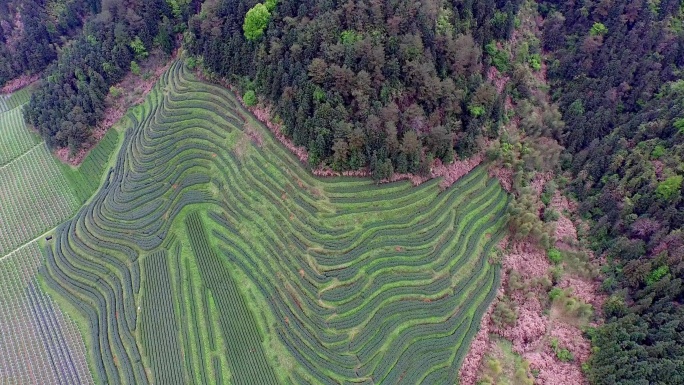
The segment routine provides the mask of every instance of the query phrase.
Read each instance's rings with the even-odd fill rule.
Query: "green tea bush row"
[[[185,382],[184,368],[181,357],[181,351],[178,339],[178,326],[176,319],[171,278],[167,262],[167,253],[162,250],[144,257],[143,264],[146,286],[144,297],[141,303],[141,312],[142,338],[154,377],[154,382],[162,384],[177,384]]]
[[[255,322],[243,298],[239,293],[236,284],[214,251],[209,245],[206,230],[198,213],[193,211],[186,219],[186,226],[192,248],[203,280],[214,297],[219,311],[219,319],[228,350],[229,362],[232,366],[232,372],[236,383],[247,384],[277,384],[275,373],[267,361],[261,346]]]
[[[46,272],[90,316],[100,377],[119,383],[147,383],[165,376],[218,384],[224,381],[221,354],[227,364],[233,384],[277,384],[288,378],[295,383],[335,384],[340,383],[454,382],[463,353],[477,329],[482,312],[495,296],[499,267],[489,264],[488,255],[503,233],[508,198],[497,183],[489,179],[483,166],[474,170],[450,188],[440,192],[439,181],[431,181],[416,188],[405,182],[376,186],[372,181],[346,178],[315,179],[252,118],[229,91],[197,81],[180,63],[175,63],[141,106],[127,116],[130,122],[121,150],[100,191],[69,225],[61,227],[52,260]],[[263,332],[270,333],[296,366],[291,370],[275,369],[272,357],[265,349]],[[150,337],[153,322],[179,326],[176,344]],[[151,366],[151,379],[139,372],[141,357],[134,332],[136,323],[141,326],[145,357]],[[138,301],[144,305],[148,297],[160,302],[155,311],[136,318]],[[172,250],[163,267],[147,265],[165,248]],[[249,124],[262,138],[256,143],[240,139]],[[237,278],[250,280],[251,297],[237,282]],[[183,230],[190,244],[185,246],[172,234]],[[161,373],[172,361],[180,372]],[[180,231],[173,222],[181,215],[186,216]],[[212,229],[206,228],[201,210],[206,210]],[[151,287],[157,285],[166,288],[164,296]],[[145,279],[139,278],[141,254]]]

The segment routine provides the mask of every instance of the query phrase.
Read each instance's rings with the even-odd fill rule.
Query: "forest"
[[[82,22],[86,15],[99,12],[100,0],[72,0],[56,3],[46,4],[46,0],[11,0],[0,2],[0,85],[21,75],[38,73],[44,69],[57,58],[58,49],[72,37],[78,34],[82,26]]]
[[[603,289],[611,294],[604,309],[606,324],[590,332],[595,352],[590,362],[589,377],[594,384],[684,384],[684,289],[681,282],[684,277],[684,202],[682,196],[682,173],[684,122],[684,81],[681,77],[684,64],[684,4],[675,0],[664,0],[659,2],[636,1],[592,2],[546,2],[541,4],[544,14],[543,46],[551,54],[549,74],[555,91],[552,95],[560,105],[566,127],[561,142],[572,156],[562,165],[574,176],[568,190],[579,200],[581,215],[592,222],[591,238],[593,251],[605,259]]]
[[[285,133],[298,145],[307,147],[311,166],[326,165],[337,171],[370,167],[380,179],[393,173],[425,173],[434,157],[448,163],[454,159],[470,156],[478,150],[478,138],[496,136],[496,128],[503,115],[503,98],[483,77],[485,47],[497,39],[504,40],[511,36],[514,16],[521,1],[471,2],[458,2],[452,7],[435,0],[416,2],[404,0],[359,2],[313,1],[282,1],[262,9],[268,16],[258,33],[242,33],[244,16],[255,4],[254,0],[220,0],[190,19],[188,50],[201,57],[206,68],[235,82],[246,92],[253,91],[274,107],[274,118],[282,121]]]
[[[33,95],[26,111],[26,120],[38,130],[50,147],[67,147],[74,153],[89,139],[92,129],[103,117],[104,101],[112,86],[122,79],[129,72],[135,72],[139,67],[138,62],[146,58],[153,47],[170,54],[175,46],[174,34],[182,30],[191,8],[190,2],[173,2],[173,6],[168,2],[161,0],[148,1],[105,1],[100,4],[101,12],[89,19],[82,32],[61,50],[59,58],[47,67],[44,76],[45,80]]]
[[[255,0],[63,0],[17,0],[0,3],[0,85],[22,75],[42,74],[42,80],[25,111],[25,117],[53,149],[66,147],[75,152],[88,141],[94,126],[103,119],[104,101],[111,88],[156,49],[169,53],[181,46],[192,56],[188,62],[209,79],[224,79],[238,89],[246,105],[268,106],[273,121],[282,124],[284,135],[308,151],[309,167],[339,171],[369,169],[378,181],[397,173],[427,174],[437,158],[444,164],[480,153],[487,142],[502,140],[494,158],[504,159],[510,151],[500,131],[510,117],[504,113],[507,97],[516,101],[548,98],[559,106],[560,116],[549,113],[533,124],[521,121],[526,138],[551,138],[563,147],[545,146],[541,139],[522,149],[519,169],[536,169],[570,177],[563,191],[577,201],[581,217],[590,223],[589,236],[593,252],[602,260],[602,288],[609,297],[603,310],[605,324],[586,331],[594,351],[585,371],[592,384],[684,383],[684,228],[684,167],[684,4],[677,0],[623,0],[537,1],[542,25],[539,50],[531,49],[525,60],[532,69],[511,63],[500,43],[513,39],[521,0],[467,0],[413,2],[406,0],[282,0],[259,3]],[[535,207],[522,200],[528,181],[517,180],[516,200],[511,205],[511,226],[525,229],[530,212],[540,226]],[[550,86],[543,98],[533,93],[525,80],[544,63]],[[487,77],[489,71],[512,80],[502,89]]]

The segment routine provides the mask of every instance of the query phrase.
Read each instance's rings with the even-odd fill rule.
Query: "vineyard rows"
[[[25,88],[10,96],[0,98],[14,107],[0,114],[0,203],[0,257],[37,237],[70,217],[80,205],[88,199],[98,187],[109,156],[117,145],[118,135],[115,130],[110,130],[100,144],[94,148],[77,170],[61,164],[53,158],[45,144],[34,134],[30,132],[23,121],[21,104],[28,100],[29,90]]]
[[[28,151],[40,142],[37,136],[31,133],[27,128],[24,122],[21,109],[14,109],[4,113],[0,113],[0,145],[0,167],[5,165]]]
[[[48,254],[45,281],[88,316],[96,375],[115,384],[176,383],[240,384],[456,383],[458,370],[483,313],[496,294],[500,270],[487,259],[504,234],[505,214],[509,196],[479,167],[442,192],[436,180],[414,188],[408,181],[376,186],[372,181],[346,178],[316,179],[260,125],[228,90],[198,81],[179,61],[166,72],[142,105],[128,114],[130,124],[116,162],[96,196],[69,221],[59,227]]]
[[[30,97],[31,87],[29,86],[15,92],[9,95],[0,95],[0,114],[17,108],[29,102]]]
[[[93,384],[93,378],[86,362],[86,353],[83,338],[73,321],[66,316],[38,285],[36,274],[44,259],[36,239],[71,216],[84,201],[97,189],[108,158],[117,144],[117,134],[114,130],[95,148],[78,169],[63,165],[53,158],[45,144],[27,128],[23,120],[21,107],[29,100],[30,88],[25,88],[8,97],[0,96],[0,283],[0,302],[2,309],[0,316],[0,384]]]
[[[186,220],[187,231],[202,279],[206,284],[216,301],[222,334],[225,339],[230,370],[233,374],[234,382],[238,384],[278,384],[277,378],[262,349],[262,339],[259,333],[255,320],[228,269],[222,262],[219,256],[209,244],[208,236],[198,212],[193,212]]]
[[[78,205],[67,180],[54,160],[43,144],[34,147],[19,158],[0,168],[0,232],[0,256],[4,255],[23,244],[31,240],[70,217]]]
[[[179,325],[176,320],[171,279],[167,262],[167,253],[163,250],[146,257],[144,261],[145,281],[148,283],[144,298],[141,302],[142,311],[141,326],[142,341],[148,350],[147,354],[153,371],[159,376],[158,382],[164,384],[180,384],[185,382],[184,368],[181,357],[181,350],[178,339],[178,333]]]
[[[85,347],[81,336],[74,322],[66,316],[52,300],[37,287],[36,274],[41,263],[42,253],[35,241],[0,260],[0,302],[2,306],[0,313],[0,358],[0,384],[92,384],[93,380],[86,362]]]

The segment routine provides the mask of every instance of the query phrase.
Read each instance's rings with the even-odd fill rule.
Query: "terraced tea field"
[[[73,218],[56,229],[43,273],[45,283],[71,303],[91,325],[87,338],[96,377],[110,384],[360,384],[456,384],[458,369],[499,282],[499,269],[488,262],[488,256],[504,234],[505,212],[509,197],[482,167],[476,169],[442,192],[437,179],[415,188],[407,182],[378,185],[367,179],[315,179],[245,110],[228,90],[198,81],[179,61],[164,75],[142,105],[131,111],[123,146],[101,189]]]
[[[34,147],[39,145],[41,142],[37,135],[33,135],[28,129],[24,123],[21,108],[13,108],[15,109],[0,113],[0,128],[2,131],[2,139],[0,139],[0,167],[4,166],[15,159],[26,153]]]
[[[99,186],[103,170],[118,141],[118,134],[113,129],[91,153],[78,170],[65,166],[54,159],[45,145],[23,122],[22,107],[29,98],[29,89],[24,89],[8,97],[0,96],[0,358],[0,384],[86,384],[94,382],[87,364],[84,341],[74,321],[58,307],[56,303],[42,291],[36,273],[45,260],[38,244],[42,235],[72,216]]]

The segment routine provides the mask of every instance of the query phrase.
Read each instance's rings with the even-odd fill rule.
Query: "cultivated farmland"
[[[79,310],[91,328],[88,338],[96,374],[110,383],[309,384],[371,383],[452,384],[481,317],[495,295],[500,271],[487,258],[503,236],[508,195],[479,167],[442,192],[438,179],[414,188],[409,182],[376,185],[368,179],[315,179],[250,116],[228,90],[198,81],[180,62],[175,63],[151,92],[145,103],[129,113],[130,124],[116,162],[96,195],[70,220],[56,229],[43,275],[46,283]]]
[[[103,168],[107,165],[109,156],[117,145],[118,137],[116,130],[111,130],[97,147],[91,152],[78,169],[73,169],[61,164],[51,155],[44,142],[28,130],[23,120],[21,106],[17,106],[0,114],[0,203],[0,257],[41,235],[72,216],[79,206],[87,200],[99,186]],[[29,92],[23,89],[19,93]],[[19,99],[25,101],[26,96]],[[10,101],[16,98],[10,97]]]
[[[36,274],[43,260],[43,254],[35,241],[0,259],[0,301],[2,307],[0,317],[0,384],[87,384],[94,383],[86,362],[86,353],[82,337],[74,322],[37,286]]]
[[[0,129],[2,133],[2,139],[0,139],[0,166],[3,166],[30,150],[41,142],[37,135],[33,135],[27,128],[24,122],[21,108],[16,108],[0,114]]]
[[[0,95],[0,113],[1,113],[15,109],[27,103],[29,100],[31,93],[31,86],[20,89],[16,92],[9,95]]]
[[[76,325],[39,286],[36,273],[45,260],[36,239],[73,215],[79,206],[86,201],[99,186],[102,173],[118,140],[118,134],[114,129],[89,155],[79,169],[64,166],[54,159],[43,142],[25,126],[22,115],[22,106],[28,99],[30,90],[25,88],[12,95],[0,97],[0,185],[0,358],[0,384],[86,384],[94,382],[86,361],[86,350],[81,334]]]
[[[73,195],[66,178],[62,173],[60,168],[45,147],[44,143],[40,143],[0,169],[0,219],[2,223],[0,230],[0,255],[4,255],[50,229],[70,217],[78,206],[78,202]]]

